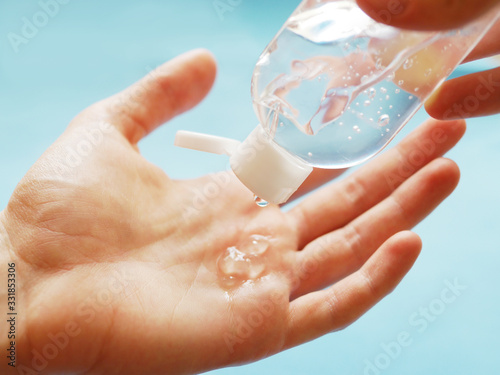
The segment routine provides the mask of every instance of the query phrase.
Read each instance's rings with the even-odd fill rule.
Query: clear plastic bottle
[[[252,81],[252,97],[255,110],[261,125],[241,144],[227,143],[221,138],[205,138],[184,132],[179,134],[176,145],[214,152],[213,148],[216,143],[218,151],[231,155],[231,167],[242,182],[261,198],[274,203],[284,203],[300,185],[314,167],[329,168],[346,168],[363,162],[381,151],[410,119],[432,93],[464,59],[498,18],[500,12],[497,8],[462,29],[444,32],[422,32],[403,30],[378,23],[366,15],[353,0],[304,0],[262,54],[256,66]]]

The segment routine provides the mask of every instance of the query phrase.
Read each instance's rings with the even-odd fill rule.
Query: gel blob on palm
[[[189,148],[229,155],[231,166],[237,177],[259,197],[272,203],[285,203],[315,167],[336,169],[351,167],[367,160],[379,152],[388,144],[435,90],[465,58],[499,17],[498,7],[478,20],[461,29],[447,32],[419,32],[400,29],[378,23],[366,15],[353,0],[304,0],[260,56],[254,72],[251,88],[253,103],[260,124],[243,143],[223,138],[187,132],[178,132],[175,145]]]

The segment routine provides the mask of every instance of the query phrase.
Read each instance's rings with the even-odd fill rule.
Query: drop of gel
[[[240,246],[242,252],[249,255],[260,255],[264,254],[270,245],[269,241],[270,237],[261,235],[251,235],[249,241],[243,243],[243,246]]]
[[[252,257],[248,257],[242,252],[235,247],[231,247],[226,250],[223,256],[218,259],[218,268],[223,275],[229,278],[230,283],[234,285],[237,281],[242,282],[251,279],[255,279],[263,273],[265,269],[265,264],[257,259],[252,259]]]
[[[257,205],[258,206],[264,208],[262,207],[266,207],[270,204],[268,202],[263,199],[258,197],[259,196],[254,196],[254,200]]]
[[[230,287],[241,284],[246,281],[258,278],[265,270],[266,264],[262,256],[268,249],[270,245],[270,237],[261,235],[253,235],[234,246],[228,247],[219,257],[217,261],[217,266],[223,277],[222,281],[225,286]]]
[[[220,271],[225,275],[231,277],[239,277],[244,276],[248,273],[249,263],[249,259],[246,258],[244,253],[239,250],[235,247],[228,247],[224,253],[218,260],[217,264]]]

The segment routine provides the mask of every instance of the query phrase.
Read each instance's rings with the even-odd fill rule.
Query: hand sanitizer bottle
[[[279,204],[286,202],[312,171],[312,167],[338,169],[354,166],[374,156],[388,144],[435,90],[466,57],[500,16],[499,7],[461,29],[443,32],[428,32],[404,30],[378,23],[366,15],[357,5],[355,0],[304,0],[264,51],[257,63],[252,80],[252,95],[255,111],[261,124],[241,143],[223,138],[180,131],[176,137],[176,146],[229,155],[231,167],[238,178],[257,196],[268,202]]]

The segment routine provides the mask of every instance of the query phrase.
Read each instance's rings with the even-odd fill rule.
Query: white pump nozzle
[[[278,204],[285,203],[300,186],[311,172],[313,168],[300,159],[294,156],[276,144],[261,126],[257,126],[255,130],[241,143],[232,139],[184,131],[178,131],[174,144],[180,147],[230,156],[230,164],[233,171],[243,184],[249,188],[256,196],[270,203]]]

